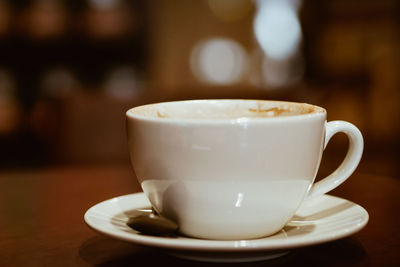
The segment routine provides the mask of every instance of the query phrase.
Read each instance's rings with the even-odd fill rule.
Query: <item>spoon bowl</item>
[[[166,236],[176,235],[178,230],[178,225],[174,222],[158,214],[154,210],[147,213],[143,213],[139,215],[130,217],[127,223],[129,227],[143,234],[149,235],[162,236],[168,235]]]

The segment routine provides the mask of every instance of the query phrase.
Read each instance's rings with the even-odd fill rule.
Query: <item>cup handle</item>
[[[349,141],[349,146],[348,151],[345,158],[339,167],[333,172],[328,176],[321,180],[313,184],[309,192],[308,197],[313,197],[321,195],[326,193],[332,190],[338,186],[346,180],[354,171],[358,165],[360,161],[363,151],[364,144],[362,135],[358,128],[352,124],[348,122],[342,121],[332,121],[327,123],[326,122],[325,133],[325,138],[324,149],[326,148],[327,144],[333,135],[337,133],[341,132],[345,133],[348,137]]]

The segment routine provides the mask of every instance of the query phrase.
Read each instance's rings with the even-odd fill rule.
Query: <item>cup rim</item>
[[[135,106],[126,111],[126,117],[131,119],[159,123],[174,123],[197,124],[227,124],[256,123],[274,123],[284,121],[297,121],[303,119],[309,119],[313,118],[326,117],[326,109],[316,105],[307,103],[290,101],[276,100],[252,99],[198,99],[194,100],[182,100],[172,101],[158,102]],[[311,113],[290,115],[288,116],[264,117],[250,117],[228,118],[198,119],[192,118],[182,118],[160,117],[150,116],[141,114],[135,111],[152,106],[185,103],[191,102],[195,103],[202,102],[229,102],[241,102],[245,101],[258,102],[273,102],[278,104],[301,105],[305,105],[314,109]]]

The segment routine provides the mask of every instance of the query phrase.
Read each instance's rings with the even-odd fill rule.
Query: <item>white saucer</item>
[[[165,249],[167,253],[180,257],[193,260],[219,262],[240,262],[264,260],[275,258],[285,254],[291,249],[318,244],[339,239],[351,235],[360,230],[367,224],[369,217],[367,211],[360,206],[347,200],[336,197],[325,195],[305,201],[290,223],[282,230],[275,235],[263,238],[250,240],[224,241],[196,239],[182,236],[174,237],[160,237],[141,234],[126,225],[128,218],[134,214],[135,210],[149,208],[150,204],[143,192],[123,196],[104,201],[90,208],[85,214],[84,218],[86,223],[93,229],[103,234],[114,238],[132,242],[143,245]]]

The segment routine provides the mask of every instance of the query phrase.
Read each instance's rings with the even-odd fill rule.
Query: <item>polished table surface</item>
[[[136,245],[102,236],[92,230],[84,223],[83,216],[87,209],[99,202],[114,197],[140,191],[140,187],[136,181],[132,169],[126,165],[101,166],[64,166],[8,171],[0,171],[0,266],[135,266],[160,264],[179,266],[212,266],[220,264],[195,262],[174,258],[157,249]],[[336,241],[294,250],[286,256],[270,261],[242,264],[246,266],[290,266],[306,264],[310,266],[400,266],[400,178],[395,175],[383,175],[357,170],[352,177],[331,194],[348,199],[362,206],[369,212],[370,220],[366,227],[352,236]]]

